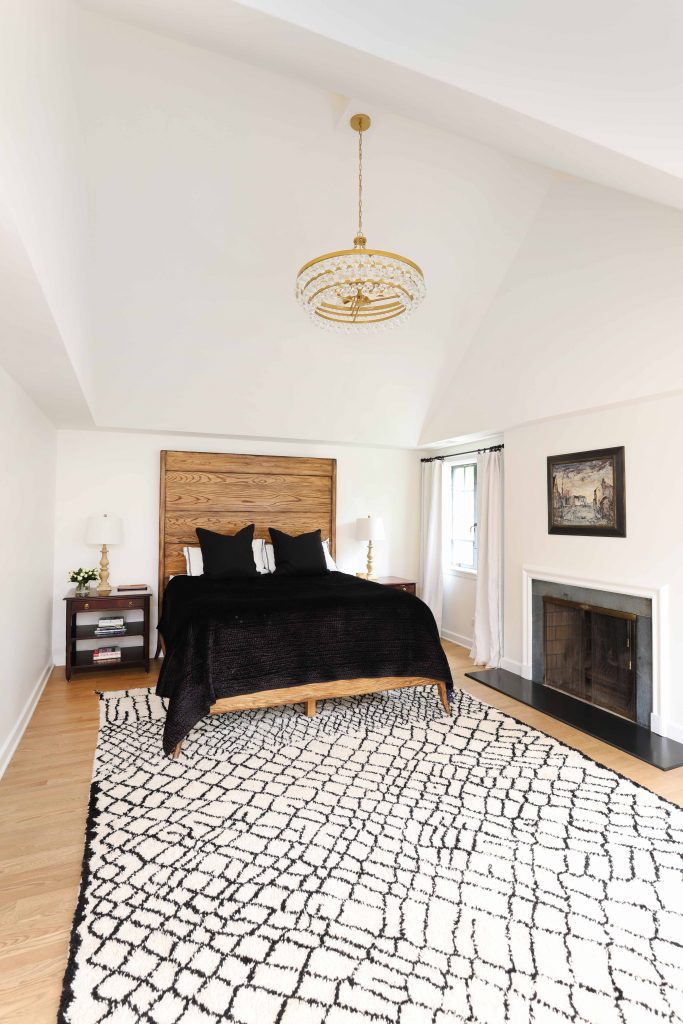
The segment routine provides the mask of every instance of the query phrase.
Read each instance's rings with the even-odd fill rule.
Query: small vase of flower
[[[75,594],[78,596],[87,596],[90,592],[90,583],[99,580],[99,571],[94,568],[90,569],[82,568],[69,571],[69,581],[75,584]]]

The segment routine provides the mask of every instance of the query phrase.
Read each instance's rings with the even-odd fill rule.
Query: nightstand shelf
[[[139,620],[126,623],[126,632],[121,634],[105,636],[95,634],[96,625],[77,625],[72,634],[72,638],[77,640],[94,639],[101,641],[102,645],[112,644],[126,637],[137,636],[144,636],[145,624],[144,620]]]
[[[121,647],[121,660],[93,662],[93,650],[77,650],[72,657],[71,669],[86,668],[97,671],[119,667],[145,667],[145,671],[149,671],[148,659],[146,660],[143,655],[143,645],[139,644],[135,646]],[[107,638],[101,646],[111,646],[113,641],[121,638]]]
[[[73,671],[85,670],[94,672],[124,668],[143,668],[148,673],[150,668],[149,635],[151,590],[128,593],[118,593],[115,588],[110,595],[100,597],[95,590],[85,596],[79,595],[73,589],[65,596],[66,610],[66,648],[65,669],[66,679],[70,679]],[[123,617],[126,623],[126,633],[117,635],[96,636],[97,621],[83,622],[78,620],[81,614],[102,618],[109,616]],[[94,647],[119,646],[122,658],[111,661],[93,661]],[[78,647],[80,641],[95,642],[92,647]],[[138,641],[133,644],[127,644],[130,636]]]

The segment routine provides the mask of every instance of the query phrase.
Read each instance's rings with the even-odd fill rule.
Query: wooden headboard
[[[231,534],[251,523],[255,524],[255,538],[269,539],[269,526],[294,534],[320,529],[323,539],[329,537],[331,554],[336,554],[336,460],[330,459],[172,451],[160,451],[159,572],[159,603],[169,575],[185,574],[186,568],[182,547],[198,544],[195,530],[198,525],[220,533]]]

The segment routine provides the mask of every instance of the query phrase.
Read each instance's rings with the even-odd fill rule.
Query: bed
[[[265,576],[243,580],[209,580],[205,577],[187,577],[183,547],[197,545],[196,527],[232,534],[253,522],[255,538],[269,539],[269,526],[294,534],[320,529],[333,557],[336,553],[336,460],[328,459],[161,451],[160,476],[159,563],[159,626],[165,652],[156,693],[169,700],[164,735],[164,751],[179,756],[184,738],[204,715],[300,703],[308,715],[315,714],[317,701],[333,697],[359,695],[408,686],[434,685],[447,713],[451,675],[431,611],[414,596],[339,572],[312,577]]]

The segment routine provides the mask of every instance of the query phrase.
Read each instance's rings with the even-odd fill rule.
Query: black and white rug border
[[[100,789],[98,782],[91,781],[85,829],[84,848],[78,897],[71,928],[67,960],[57,1020],[57,1024],[68,1024],[65,1015],[74,996],[72,985],[75,975],[78,952],[81,944],[79,929],[84,920],[87,889],[90,874],[91,846],[94,836],[98,814],[97,801]]]

